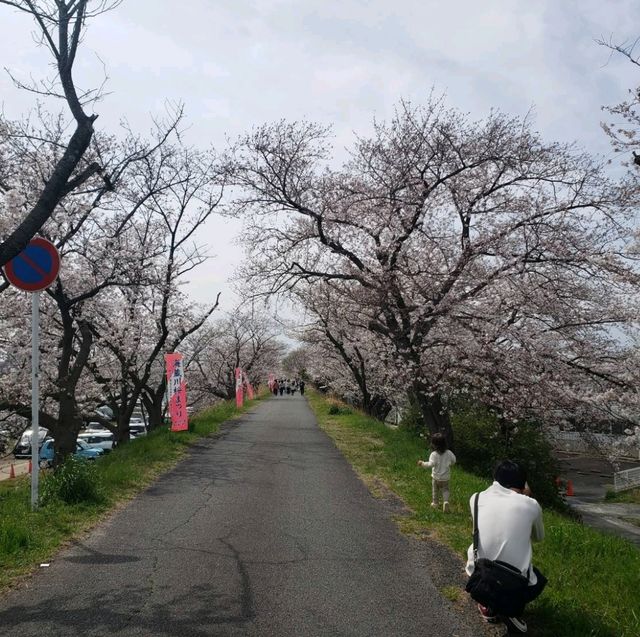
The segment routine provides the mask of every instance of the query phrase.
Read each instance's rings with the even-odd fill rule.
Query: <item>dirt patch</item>
[[[379,478],[372,476],[364,476],[360,474],[360,478],[364,481],[374,497],[383,505],[388,514],[392,517],[400,516],[401,517],[410,516],[415,513],[408,505]]]
[[[420,551],[426,562],[431,579],[436,587],[452,606],[454,610],[462,615],[467,625],[477,628],[478,633],[490,637],[502,637],[506,631],[503,625],[491,625],[486,623],[480,618],[476,604],[468,595],[464,589],[467,579],[463,561],[448,547],[434,539],[433,535],[427,535],[420,538],[410,537],[410,541],[420,543]]]

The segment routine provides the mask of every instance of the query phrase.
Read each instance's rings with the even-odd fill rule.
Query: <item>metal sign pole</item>
[[[40,291],[49,287],[58,276],[60,265],[60,256],[56,247],[52,242],[42,237],[34,237],[20,253],[3,266],[2,270],[8,282],[16,288],[33,293],[32,298],[32,433],[31,502],[32,511],[36,509],[38,505],[39,454],[39,315]]]
[[[39,309],[40,291],[32,293],[32,435],[31,439],[32,443],[31,499],[31,506],[32,510],[37,509],[38,505],[39,457]]]

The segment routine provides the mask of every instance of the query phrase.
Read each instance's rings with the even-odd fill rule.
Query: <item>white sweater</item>
[[[421,461],[420,463],[422,467],[427,468],[432,467],[432,478],[439,481],[448,481],[450,478],[450,466],[456,463],[456,456],[449,450],[444,451],[446,452],[440,453],[435,451],[431,453],[428,462]]]

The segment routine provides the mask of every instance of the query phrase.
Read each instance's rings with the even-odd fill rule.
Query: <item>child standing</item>
[[[439,506],[439,496],[442,492],[443,500],[443,512],[449,512],[449,490],[450,466],[456,463],[456,456],[447,448],[446,437],[441,433],[434,433],[431,438],[431,443],[434,450],[431,454],[428,461],[418,460],[418,465],[427,468],[432,468],[432,501],[431,506],[435,508]]]

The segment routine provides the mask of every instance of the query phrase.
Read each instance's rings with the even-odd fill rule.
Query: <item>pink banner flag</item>
[[[252,386],[245,372],[243,370],[242,374],[243,380],[243,387],[246,392],[247,396],[249,400],[253,400],[254,396],[254,391]]]
[[[188,429],[188,419],[186,397],[186,386],[183,367],[182,354],[176,353],[165,354],[167,380],[169,413],[171,418],[171,431],[182,431]]]
[[[236,388],[236,404],[238,408],[241,408],[243,404],[243,374],[241,368],[235,368]]]

